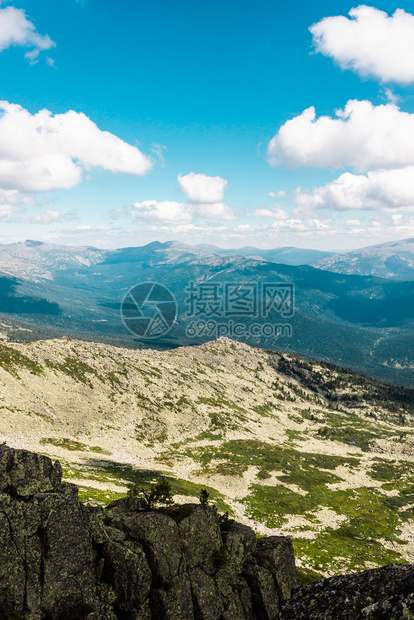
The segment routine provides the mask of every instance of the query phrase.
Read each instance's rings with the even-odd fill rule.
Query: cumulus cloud
[[[148,201],[134,203],[133,208],[130,212],[131,218],[135,220],[148,221],[159,221],[175,223],[190,223],[193,218],[192,207],[189,205],[172,201],[165,201],[159,202],[155,200],[146,200]]]
[[[371,171],[364,175],[357,175],[346,172],[327,185],[317,188],[311,192],[300,189],[296,191],[296,202],[299,207],[312,208],[322,208],[340,210],[347,210],[351,209],[384,211],[407,210],[414,209],[414,165],[400,169],[392,170],[381,170]]]
[[[350,19],[343,16],[334,16],[325,18],[310,27],[316,51],[330,57],[344,69],[350,69],[362,76],[373,76],[384,82],[395,82],[406,84],[414,82],[414,16],[398,8],[390,18],[386,13],[375,8],[364,5],[360,5],[349,12]]]
[[[183,176],[178,174],[178,181],[183,192],[189,199],[190,201],[202,203],[222,203],[224,196],[224,192],[228,185],[228,181],[218,176],[214,177],[208,176],[204,174],[196,174],[192,172]]]
[[[217,203],[208,203],[200,204],[196,205],[195,210],[198,216],[206,219],[229,220],[233,220],[237,218],[234,210],[224,203],[219,202]]]
[[[24,10],[9,6],[10,7],[0,8],[0,51],[13,46],[19,46],[31,48],[24,56],[32,63],[36,62],[40,52],[52,48],[55,44],[48,35],[40,35],[32,22],[28,20]]]
[[[350,100],[343,110],[336,111],[336,118],[325,116],[316,119],[315,107],[310,107],[298,116],[286,122],[269,143],[267,151],[270,165],[328,167],[351,167],[358,170],[366,170],[382,168],[395,168],[414,164],[414,114],[401,111],[398,107],[391,103],[375,106],[369,101]]]
[[[59,188],[70,189],[82,180],[84,169],[88,171],[95,168],[138,175],[146,174],[152,167],[152,160],[140,152],[138,148],[123,141],[113,134],[101,130],[85,114],[72,111],[54,115],[49,110],[43,110],[33,115],[20,106],[4,101],[0,101],[0,188],[24,191],[44,192]]]
[[[228,186],[228,180],[217,176],[213,177],[201,173],[197,174],[192,172],[186,175],[178,175],[177,179],[180,185],[181,190],[193,205],[194,212],[197,216],[205,219],[226,220],[233,220],[237,217],[235,211],[228,206],[224,201],[224,192]]]

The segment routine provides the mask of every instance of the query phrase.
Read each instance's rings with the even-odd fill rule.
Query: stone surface
[[[280,615],[280,620],[407,620],[414,618],[414,565],[390,565],[381,568],[354,574],[342,575],[319,581],[300,587],[294,591],[292,597],[283,608]]]
[[[0,445],[0,615],[7,612],[25,620],[118,620],[272,620],[295,580],[296,570],[290,540],[281,538],[257,541],[251,528],[235,523],[222,533],[216,508],[192,504],[145,512],[145,503],[127,498],[113,503],[106,508],[85,507],[79,502],[76,487],[61,481],[61,466],[42,456]],[[280,569],[272,563],[281,562]]]

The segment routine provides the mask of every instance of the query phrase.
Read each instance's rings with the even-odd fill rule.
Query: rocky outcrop
[[[359,573],[338,576],[302,586],[295,591],[292,597],[285,605],[280,614],[280,620],[409,620],[414,618],[414,565],[391,565]]]
[[[79,503],[76,486],[63,482],[60,464],[42,456],[2,445],[0,449],[0,617],[19,617],[28,620],[73,620],[85,618],[98,620],[277,620],[281,608],[298,582],[291,540],[282,536],[257,540],[251,528],[235,523],[221,530],[216,510],[212,507],[190,504],[147,512],[144,500],[126,498],[114,502],[104,509],[87,507]]]

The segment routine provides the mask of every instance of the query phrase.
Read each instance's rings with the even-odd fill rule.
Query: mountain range
[[[0,246],[1,331],[4,339],[25,340],[63,335],[116,344],[133,348],[147,346],[165,348],[201,343],[221,335],[232,335],[224,331],[232,320],[242,322],[248,331],[238,339],[254,345],[293,352],[334,363],[397,384],[414,385],[414,281],[330,271],[310,265],[290,265],[265,260],[255,248],[226,252],[198,246],[194,247],[176,242],[154,242],[142,247],[102,250],[89,247],[68,247],[32,241]],[[206,325],[211,317],[204,315],[190,315],[188,288],[194,286],[209,285],[211,290],[221,291],[226,285],[235,289],[241,285],[258,290],[265,285],[294,286],[294,313],[287,317],[274,309],[265,319],[253,313],[239,317],[214,316],[222,331],[210,333],[205,329],[194,332],[193,326],[198,322]],[[165,286],[172,292],[177,304],[177,318],[168,334],[153,340],[143,339],[129,332],[121,318],[121,302],[130,288],[144,282],[155,282]],[[250,326],[265,322],[278,326],[288,325],[292,333],[280,330],[270,334],[252,333]],[[285,251],[293,262],[304,259],[303,250],[289,248]],[[403,246],[412,247],[409,242],[401,242],[397,249]],[[326,256],[322,261],[335,260]]]
[[[396,241],[371,246],[343,254],[333,254],[316,260],[313,265],[318,268],[330,271],[347,274],[370,275],[386,278],[394,278],[411,280],[414,279],[414,238]]]

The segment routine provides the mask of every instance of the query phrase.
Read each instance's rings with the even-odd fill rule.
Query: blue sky
[[[414,235],[414,155],[408,142],[414,144],[414,26],[414,3],[379,2],[348,16],[354,5],[347,2],[235,2],[104,0],[3,0],[0,4],[0,49],[2,114],[0,124],[0,243],[34,238],[52,242],[113,247],[140,245],[153,240],[177,239],[191,243],[213,243],[227,248],[254,245],[267,248],[287,245],[333,249],[352,248]],[[304,117],[301,113],[314,106],[315,112]],[[392,46],[391,60],[383,40]]]

